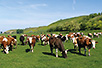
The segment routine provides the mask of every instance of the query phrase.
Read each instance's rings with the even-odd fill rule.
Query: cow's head
[[[92,46],[94,50],[95,48],[95,44],[99,43],[94,40],[92,40]]]
[[[65,58],[67,58],[67,53],[68,49],[62,52],[62,56]]]

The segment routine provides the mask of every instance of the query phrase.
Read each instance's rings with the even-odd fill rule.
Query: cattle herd
[[[81,48],[84,48],[85,52],[84,54],[86,57],[86,48],[88,48],[88,54],[90,57],[90,49],[93,48],[93,49],[95,48],[95,44],[99,42],[96,41],[91,39],[95,37],[99,38],[99,35],[102,35],[102,32],[95,33],[91,34],[93,33],[88,33],[88,35],[84,35],[84,34],[80,32],[74,33],[70,32],[70,33],[65,35],[65,36],[60,33],[61,34],[50,34],[44,35],[46,34],[37,35],[33,35],[29,36],[25,34],[22,34],[19,38],[19,39],[21,43],[21,45],[24,45],[28,43],[29,47],[30,47],[30,51],[33,52],[33,49],[35,45],[36,41],[39,41],[37,42],[41,41],[41,45],[46,46],[48,44],[50,46],[51,54],[53,54],[53,49],[56,49],[56,57],[58,57],[58,50],[61,52],[63,57],[66,58],[67,58],[67,55],[68,49],[65,50],[63,43],[64,42],[66,42],[70,40],[70,42],[72,42],[74,46],[74,48],[77,52],[78,50],[80,55],[81,53]],[[14,36],[8,35],[8,37],[2,36],[0,36],[0,40],[1,48],[3,49],[3,53],[8,54],[10,50],[11,51],[12,51],[15,45],[15,50],[17,47],[17,41],[16,36]],[[25,38],[26,36],[26,40]],[[24,41],[25,40],[27,41]]]

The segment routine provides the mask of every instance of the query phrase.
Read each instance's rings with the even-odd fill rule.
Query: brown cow
[[[56,50],[56,57],[58,57],[58,49],[62,52],[62,56],[65,58],[67,58],[67,50],[64,49],[64,45],[62,43],[61,39],[54,37],[50,37],[49,42],[50,42],[50,46],[51,54],[53,54],[53,48],[57,49]]]
[[[1,47],[0,45],[1,49],[3,47],[2,43],[3,39],[5,36],[0,36],[0,43]]]
[[[94,40],[91,40],[91,38],[85,37],[78,37],[77,41],[79,49],[79,53],[81,54],[81,48],[83,47],[85,50],[85,54],[84,54],[86,57],[86,48],[88,48],[88,50],[89,54],[88,54],[90,57],[90,50],[93,46],[93,50],[95,47],[95,43],[99,43]]]
[[[30,48],[30,52],[31,50],[33,53],[33,49],[35,45],[36,41],[35,37],[27,37],[26,44],[28,42]]]

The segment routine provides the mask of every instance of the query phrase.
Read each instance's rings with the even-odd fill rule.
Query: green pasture
[[[18,42],[17,49],[13,49],[13,51],[10,51],[9,54],[5,54],[2,52],[2,48],[0,51],[0,68],[102,68],[102,36],[101,36],[98,38],[92,38],[97,41],[98,41],[98,44],[96,44],[96,48],[95,49],[91,49],[91,56],[88,56],[88,49],[87,51],[87,55],[85,56],[77,54],[79,53],[73,50],[74,46],[72,42],[69,39],[68,42],[65,42],[63,43],[65,47],[65,49],[69,49],[68,53],[67,54],[68,58],[64,59],[64,57],[63,59],[61,54],[59,51],[59,56],[57,59],[55,56],[55,48],[54,51],[54,55],[51,55],[50,53],[50,49],[49,45],[43,46],[42,47],[41,42],[36,42],[36,44],[34,48],[34,52],[33,53],[29,52],[29,46],[27,45],[24,46],[20,45],[20,41],[19,40],[20,34],[15,34],[17,37]],[[86,34],[91,31],[83,31],[85,35]],[[84,50],[82,47],[82,54],[84,54]],[[93,30],[92,33],[94,32]],[[32,34],[27,34],[30,35]],[[95,32],[97,32],[96,30]],[[56,33],[58,33],[57,31]],[[65,33],[67,33],[66,31]],[[63,33],[64,35],[64,32]]]

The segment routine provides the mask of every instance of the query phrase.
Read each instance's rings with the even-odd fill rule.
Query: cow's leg
[[[41,45],[43,45],[43,41],[41,39]]]
[[[81,54],[81,47],[79,47],[79,54]]]
[[[88,49],[88,55],[91,56],[90,53],[90,49]]]
[[[17,47],[17,41],[13,44],[15,45],[15,50]]]
[[[56,57],[58,57],[58,49],[56,47]]]
[[[12,52],[14,47],[12,43],[11,45],[11,50]]]
[[[49,46],[49,41],[47,42],[48,44]]]
[[[74,51],[76,47],[74,44]]]
[[[51,47],[50,46],[51,54],[53,54],[53,48]]]
[[[6,54],[10,53],[8,52],[9,48],[7,45],[4,51],[6,52]]]
[[[86,57],[86,50],[87,46],[84,47],[85,52],[84,54]]]
[[[31,44],[29,44],[30,50],[31,53]]]
[[[33,53],[33,47],[35,46],[31,45],[31,50]]]

